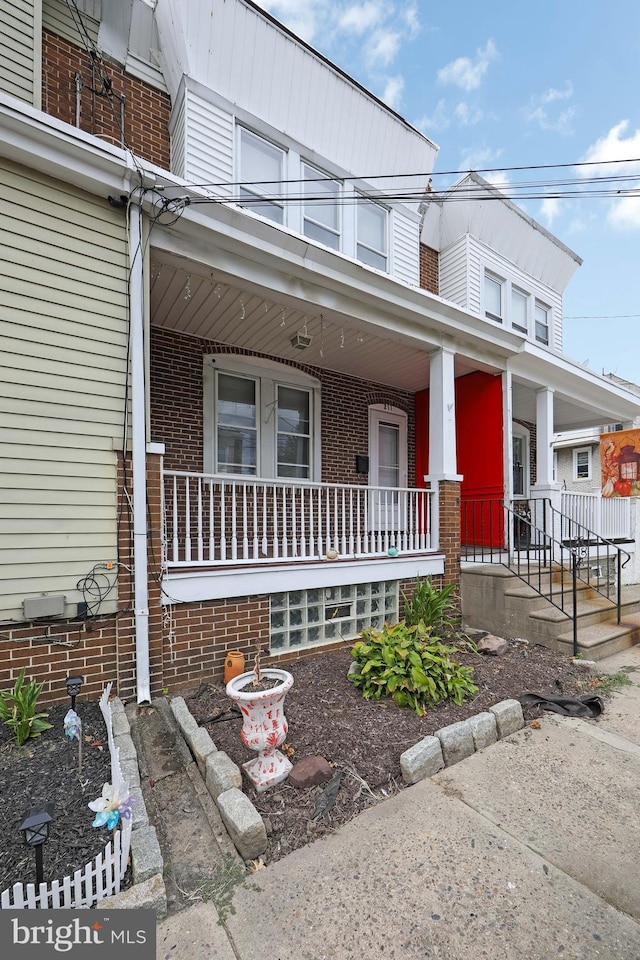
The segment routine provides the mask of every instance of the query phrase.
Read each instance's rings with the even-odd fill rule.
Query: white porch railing
[[[423,553],[432,549],[433,495],[429,489],[393,488],[234,478],[164,470],[163,483],[164,546],[166,560],[170,565],[259,564],[280,561],[318,561],[334,551],[342,558],[371,558],[385,556],[392,547],[403,555]]]
[[[591,494],[563,491],[561,495],[561,513],[568,519],[598,534],[606,540],[627,539],[632,539],[630,501],[626,498],[604,498],[598,494]],[[561,537],[570,536],[564,530]]]

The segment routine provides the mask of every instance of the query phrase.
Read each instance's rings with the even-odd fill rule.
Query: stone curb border
[[[258,858],[267,848],[267,833],[263,819],[249,799],[242,791],[242,774],[240,769],[225,752],[218,750],[208,732],[203,728],[199,727],[182,697],[173,697],[170,702],[170,708],[186,742],[191,750],[209,792],[215,802],[224,824],[239,854],[245,861]]]
[[[479,713],[465,720],[454,723],[440,729],[432,736],[428,736],[404,752],[400,758],[403,781],[410,786],[470,756],[474,753],[523,728],[525,724],[522,707],[519,701],[514,699],[508,699],[498,703],[487,711]]]
[[[167,914],[167,898],[163,875],[164,863],[155,827],[150,824],[141,789],[140,776],[136,749],[131,736],[130,724],[122,701],[117,697],[110,702],[115,745],[118,749],[121,769],[124,779],[128,783],[130,794],[136,801],[132,808],[132,828],[130,852],[133,881],[133,886],[114,896],[103,899],[99,905],[101,910],[144,908],[154,910],[159,919]]]

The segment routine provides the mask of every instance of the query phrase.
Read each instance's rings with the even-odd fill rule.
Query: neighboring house
[[[0,61],[0,205],[5,223],[0,313],[5,338],[0,468],[5,498],[0,686],[12,681],[21,666],[46,683],[47,699],[61,699],[66,672],[86,674],[89,693],[115,678],[120,695],[144,701],[164,688],[193,685],[221,670],[227,650],[262,645],[284,659],[354,637],[363,627],[399,617],[417,575],[458,583],[462,512],[483,503],[557,494],[552,452],[554,433],[632,419],[640,408],[631,392],[562,355],[562,292],[581,260],[476,174],[456,184],[456,203],[428,188],[438,148],[420,132],[249,0],[167,0],[116,5],[94,0],[24,0],[20,8],[3,8],[2,35],[11,38]]]

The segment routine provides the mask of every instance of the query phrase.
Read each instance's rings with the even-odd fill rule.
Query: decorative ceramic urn
[[[258,756],[242,765],[258,792],[262,792],[268,788],[281,782],[286,778],[293,764],[277,749],[285,740],[288,728],[283,707],[285,696],[293,684],[293,676],[286,671],[267,667],[261,671],[262,678],[278,681],[277,685],[265,690],[256,690],[253,686],[255,672],[246,672],[230,680],[226,687],[227,696],[238,703],[243,716],[241,739],[246,747],[257,751]]]

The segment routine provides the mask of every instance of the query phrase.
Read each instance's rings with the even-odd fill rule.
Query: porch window
[[[534,331],[536,340],[546,345],[549,345],[549,308],[537,301],[536,300],[534,313],[535,329]]]
[[[330,178],[307,163],[302,163],[302,172],[304,183],[303,230],[305,235],[336,250],[340,250],[340,211],[339,207],[340,187],[339,182]]]
[[[515,499],[528,497],[529,449],[529,432],[524,427],[514,425],[512,429],[512,496]]]
[[[385,622],[396,622],[398,615],[398,580],[350,585],[341,585],[320,589],[300,590],[271,595],[270,634],[270,653],[275,654],[298,648],[318,646],[340,640],[353,640],[364,629],[372,626],[380,630]]]
[[[284,222],[283,184],[284,150],[244,128],[239,128],[239,178],[242,184],[240,188],[241,205],[280,224]]]
[[[204,376],[204,470],[209,473],[266,478],[288,478],[300,480],[318,480],[320,470],[320,386],[318,381],[302,372],[271,361],[227,356],[205,357]]]
[[[388,211],[381,205],[367,199],[361,195],[357,195],[357,236],[356,253],[357,259],[371,266],[383,271],[387,271],[388,245]]]
[[[503,281],[497,277],[486,272],[484,278],[484,311],[486,317],[500,323],[503,323]]]
[[[591,479],[592,455],[591,448],[574,449],[573,461],[574,467],[574,480],[578,480]]]

